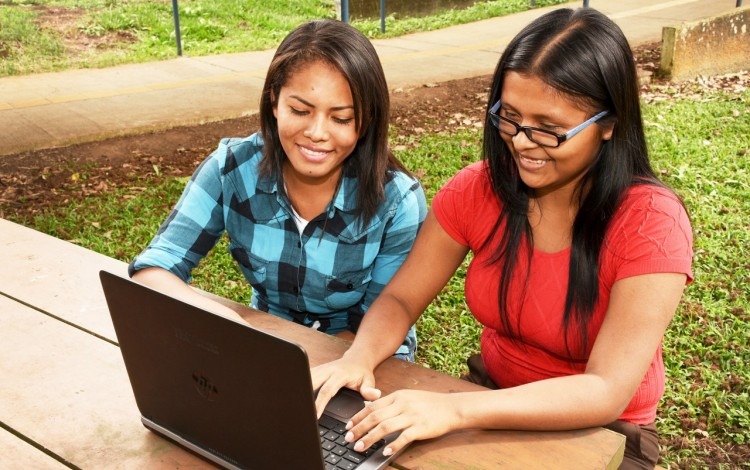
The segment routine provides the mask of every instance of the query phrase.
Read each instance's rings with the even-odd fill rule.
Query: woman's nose
[[[533,148],[539,145],[533,141],[529,139],[528,135],[521,129],[516,135],[512,137],[513,146],[517,149]]]
[[[305,136],[313,141],[318,141],[327,140],[329,137],[325,118],[316,116],[311,119],[304,133]]]

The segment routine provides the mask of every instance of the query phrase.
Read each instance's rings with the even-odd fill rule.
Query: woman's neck
[[[532,232],[535,249],[549,253],[555,253],[570,247],[572,243],[572,229],[578,210],[578,200],[570,195],[562,195],[558,193],[553,193],[540,197],[530,197],[528,217]]]
[[[289,164],[285,164],[283,168],[283,174],[285,189],[288,197],[293,207],[300,216],[307,220],[312,220],[327,209],[337,190],[341,176],[341,171],[337,172],[324,180],[316,179],[307,179],[287,170]]]

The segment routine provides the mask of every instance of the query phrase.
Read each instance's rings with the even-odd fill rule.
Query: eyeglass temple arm
[[[595,122],[606,115],[609,112],[606,110],[597,114],[581,124],[573,129],[572,129],[563,135],[564,140],[571,138],[581,131],[590,124]]]

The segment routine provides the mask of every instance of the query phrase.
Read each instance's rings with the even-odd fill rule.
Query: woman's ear
[[[611,121],[611,122],[603,125],[602,136],[602,140],[606,141],[611,140],[614,130],[616,123],[615,121]]]
[[[271,100],[273,114],[276,119],[278,119],[277,112],[278,114],[278,102],[274,93],[271,90],[270,95],[270,102]]]

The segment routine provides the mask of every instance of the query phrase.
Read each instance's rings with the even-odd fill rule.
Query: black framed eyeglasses
[[[489,114],[492,124],[501,132],[510,136],[516,136],[519,132],[523,131],[527,138],[531,141],[541,146],[555,148],[564,142],[570,139],[577,134],[590,125],[610,113],[605,110],[595,115],[578,126],[563,134],[558,134],[548,130],[526,126],[522,126],[511,120],[498,114],[501,106],[501,101],[497,101],[489,110]]]

